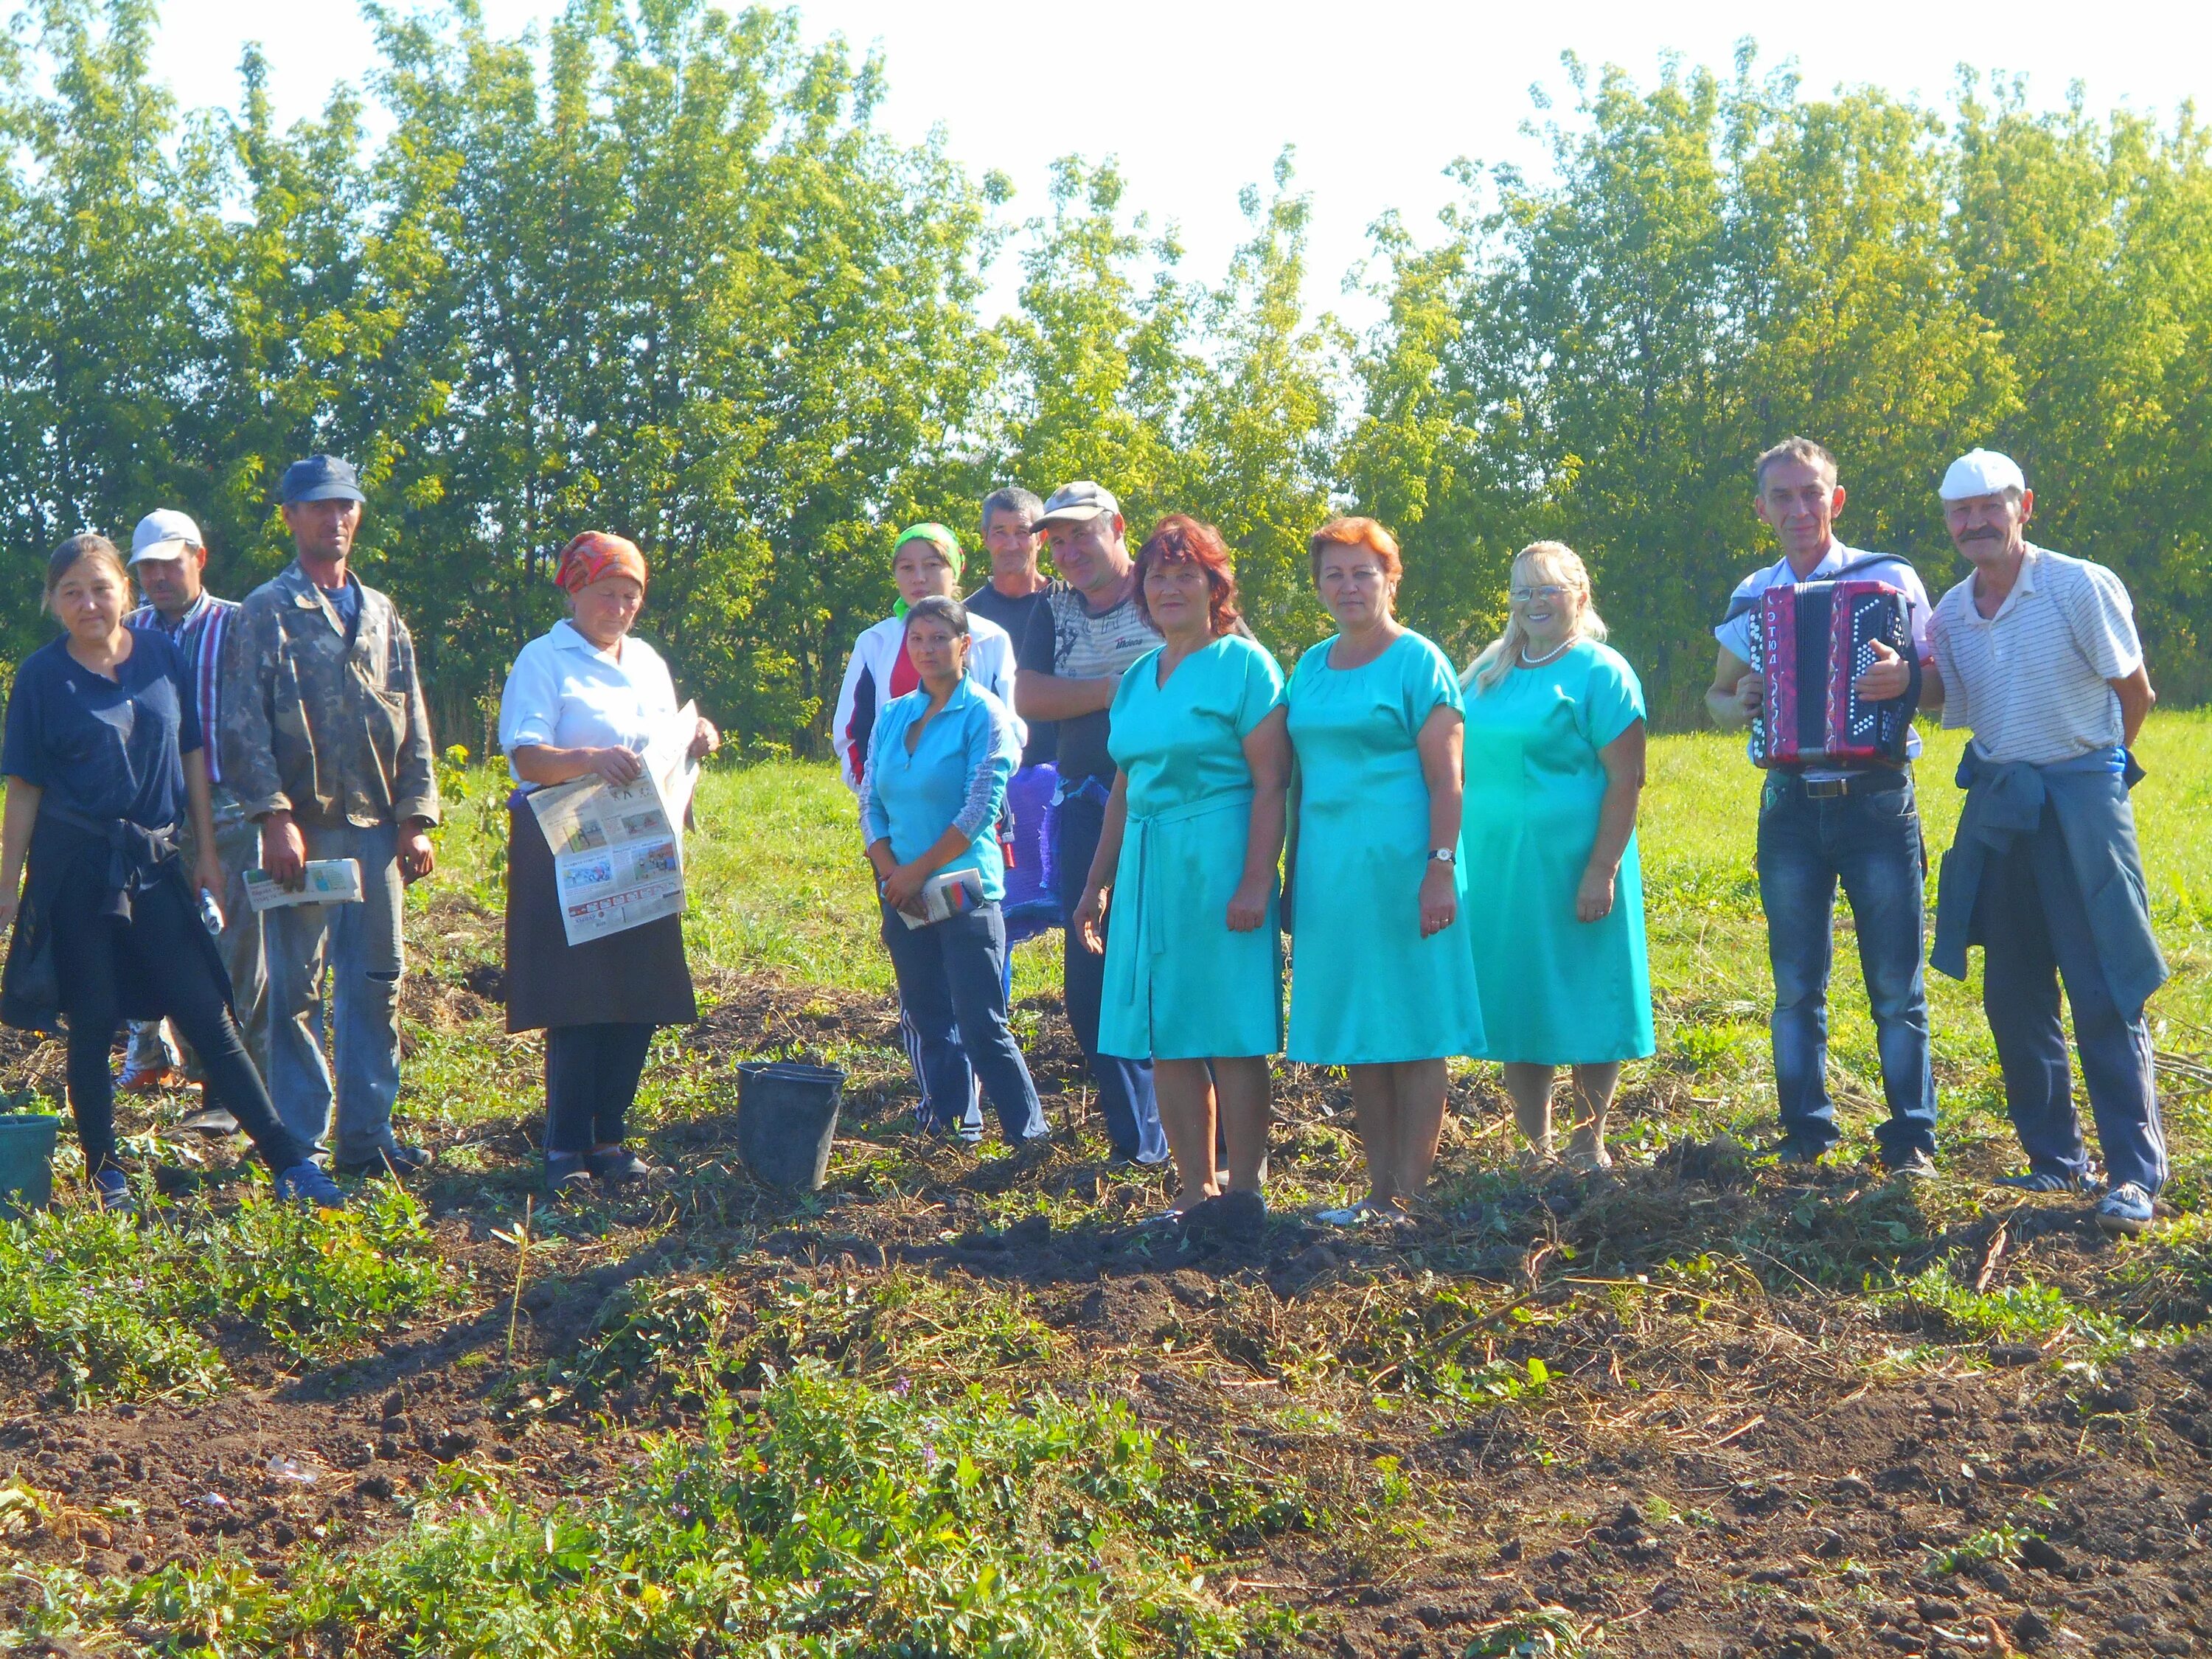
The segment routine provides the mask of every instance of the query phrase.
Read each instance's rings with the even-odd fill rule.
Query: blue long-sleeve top
[[[970,845],[936,872],[941,874],[972,868],[979,872],[986,901],[998,901],[1004,894],[1004,868],[996,831],[1009,781],[1020,759],[1021,744],[1010,713],[994,695],[963,676],[938,714],[923,725],[911,755],[907,749],[907,732],[927,712],[929,698],[924,688],[885,704],[874,724],[860,794],[860,818],[866,846],[888,837],[896,860],[908,863],[933,846],[949,827],[957,827]]]

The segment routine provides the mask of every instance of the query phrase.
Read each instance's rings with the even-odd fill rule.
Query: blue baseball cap
[[[365,503],[366,498],[359,488],[356,468],[349,462],[329,455],[317,454],[291,464],[285,471],[280,486],[280,501],[286,505],[340,498]]]

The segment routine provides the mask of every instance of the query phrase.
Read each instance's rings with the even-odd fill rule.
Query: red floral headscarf
[[[642,586],[647,582],[647,564],[640,550],[632,541],[611,532],[587,530],[574,538],[561,552],[554,579],[559,586],[572,593],[611,574],[629,575]]]

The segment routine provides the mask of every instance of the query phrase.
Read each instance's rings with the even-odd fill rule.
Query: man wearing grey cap
[[[1079,907],[1116,769],[1108,749],[1109,714],[1123,670],[1162,642],[1142,609],[1117,500],[1096,483],[1081,480],[1054,491],[1033,526],[1049,536],[1054,566],[1068,586],[1049,592],[1018,644],[1016,705],[1024,721],[1057,721],[1057,781],[1050,812],[1053,865],[1061,915],[1072,916]],[[1120,1159],[1150,1164],[1165,1162],[1169,1150],[1158,1112],[1151,1064],[1102,1054],[1097,1045],[1105,962],[1070,929],[1064,937],[1064,1002],[1071,1026],[1085,1055],[1115,1154]]]
[[[207,592],[203,580],[208,554],[198,524],[180,510],[158,509],[140,520],[133,537],[129,566],[147,602],[125,618],[128,626],[160,632],[172,641],[193,672],[197,708],[204,733],[221,732],[222,670],[228,629],[240,605]],[[234,1009],[247,1052],[266,1076],[261,921],[246,902],[242,873],[258,862],[258,832],[222,776],[216,742],[206,745],[216,849],[227,884],[219,899],[224,920],[218,946],[232,987]],[[176,1061],[161,1021],[133,1022],[119,1086],[128,1091],[148,1091],[168,1083]],[[228,1111],[210,1105],[187,1125],[204,1133],[228,1133],[237,1124]]]
[[[279,907],[265,915],[269,1088],[287,1128],[311,1144],[325,1140],[335,1103],[335,1164],[341,1173],[414,1172],[430,1162],[427,1152],[396,1142],[390,1120],[398,1086],[402,884],[429,874],[434,858],[428,832],[440,817],[432,742],[410,636],[387,596],[362,584],[348,568],[365,501],[351,465],[322,454],[292,464],[282,478],[282,512],[295,543],[296,562],[249,596],[230,631],[222,722],[222,769],[246,813],[259,824],[261,866],[281,884],[298,888],[307,860],[358,860],[362,902]],[[320,979],[325,959],[331,975],[336,1079],[321,1046]]]
[[[1931,624],[1935,663],[1946,688],[1944,725],[1972,731],[1956,780],[1967,791],[1953,847],[1942,861],[1933,966],[1964,979],[1970,945],[1984,945],[1984,1006],[1998,1053],[2009,1113],[2030,1166],[2008,1183],[2037,1192],[2089,1191],[2094,1182],[2074,1099],[2058,994],[2062,979],[2111,1186],[2094,1212],[2105,1231],[2133,1236],[2147,1229],[2168,1169],[2143,1004],[2167,975],[2151,925],[2129,790],[2141,773],[2128,753],[2154,700],[2126,589],[2109,568],[2035,546],[2025,538],[2035,501],[2018,465],[2005,455],[1978,448],[1953,462],[1939,488],[1949,534],[1974,570],[1937,603]]]

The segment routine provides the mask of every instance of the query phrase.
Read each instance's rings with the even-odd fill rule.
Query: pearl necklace
[[[1559,658],[1577,641],[1571,636],[1553,650],[1543,657],[1532,657],[1528,654],[1525,647],[1522,653],[1521,666],[1531,668],[1546,665]]]

